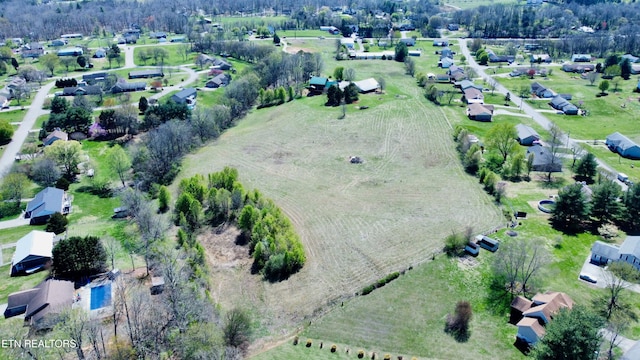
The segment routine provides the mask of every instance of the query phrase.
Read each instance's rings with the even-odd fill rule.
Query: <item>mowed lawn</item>
[[[248,188],[256,188],[275,201],[291,219],[305,246],[307,263],[301,271],[284,282],[273,284],[263,282],[256,276],[249,275],[249,269],[231,269],[225,264],[213,264],[212,294],[225,308],[242,304],[259,311],[263,332],[274,334],[343,299],[350,297],[364,286],[388,274],[429,260],[434,252],[441,251],[443,238],[452,231],[472,226],[478,231],[488,230],[502,221],[499,211],[473,178],[462,172],[451,135],[453,126],[440,109],[427,102],[412,78],[404,75],[403,65],[392,61],[339,63],[356,68],[357,78],[385,76],[388,93],[362,95],[360,102],[371,108],[358,111],[354,105],[348,105],[346,119],[339,119],[341,108],[324,108],[325,96],[304,98],[276,107],[254,111],[213,143],[186,158],[179,179],[199,173],[207,174],[231,165],[238,169],[241,182]],[[350,156],[360,156],[365,162],[358,165],[349,163]],[[328,64],[324,68],[332,72],[333,67]]]
[[[637,114],[640,109],[640,94],[632,92],[637,84],[637,77],[633,77],[629,80],[620,82],[618,93],[613,91],[613,83],[608,91],[609,95],[599,98],[595,95],[599,93],[598,84],[602,80],[598,79],[592,87],[588,80],[581,79],[578,74],[565,73],[559,68],[553,68],[552,75],[546,79],[537,77],[532,80],[525,76],[518,78],[495,78],[502,84],[510,90],[517,94],[522,86],[529,87],[532,82],[536,81],[558,93],[564,93],[571,94],[573,98],[570,102],[589,111],[589,116],[570,116],[547,113],[543,114],[556,123],[573,138],[585,140],[592,140],[596,139],[603,140],[612,133],[617,131],[636,141],[640,141],[640,128],[637,124]],[[553,110],[548,104],[549,100],[540,100],[535,102],[534,108]]]

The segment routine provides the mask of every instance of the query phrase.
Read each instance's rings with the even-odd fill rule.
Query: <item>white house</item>
[[[12,260],[11,272],[11,276],[15,276],[21,274],[30,274],[41,269],[50,261],[52,257],[53,241],[55,234],[50,232],[46,232],[37,230],[34,230],[29,233],[18,240]]]

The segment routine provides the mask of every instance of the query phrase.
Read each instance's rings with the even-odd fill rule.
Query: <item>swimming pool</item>
[[[91,288],[90,310],[94,310],[111,305],[111,284],[105,284]]]

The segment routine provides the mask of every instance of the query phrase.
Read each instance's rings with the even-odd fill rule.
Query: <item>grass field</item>
[[[325,108],[323,96],[306,98],[273,108],[254,111],[211,145],[186,158],[180,178],[215,171],[226,165],[237,167],[244,186],[259,189],[283,208],[302,237],[308,258],[304,268],[285,283],[269,284],[249,275],[247,269],[230,269],[226,264],[213,264],[213,296],[225,305],[244,304],[261,312],[262,327],[272,334],[290,326],[335,302],[351,296],[365,285],[392,272],[426,261],[441,248],[441,241],[450,230],[472,225],[479,231],[489,229],[502,220],[500,214],[472,178],[463,173],[458,163],[451,137],[452,126],[439,108],[427,103],[413,79],[405,75],[401,63],[364,61],[339,64],[355,67],[358,78],[385,76],[388,93],[363,95],[358,105],[371,106],[363,112],[349,105],[346,118],[340,121],[341,108]],[[362,157],[365,164],[353,165],[347,160],[354,155]],[[238,290],[238,281],[248,283]],[[332,72],[334,63],[324,66]],[[451,204],[460,204],[461,210]]]
[[[552,74],[546,79],[536,78],[531,81],[528,77],[510,78],[495,78],[502,84],[510,90],[518,93],[520,88],[524,86],[529,87],[533,81],[537,81],[558,93],[568,93],[573,95],[571,102],[580,107],[589,111],[589,115],[585,117],[577,116],[569,116],[553,114],[545,114],[551,120],[557,122],[560,127],[574,138],[586,140],[603,139],[610,134],[617,131],[636,141],[640,141],[640,127],[637,126],[636,115],[640,108],[640,103],[638,94],[632,92],[638,82],[635,77],[627,81],[622,81],[618,92],[614,92],[611,85],[608,96],[597,98],[596,94],[600,92],[597,86],[600,80],[595,81],[595,86],[591,86],[588,80],[584,80],[573,74],[566,73],[555,67]],[[544,109],[551,109],[546,100],[541,100],[539,105],[537,101],[535,106]]]
[[[183,46],[191,46],[187,43],[176,45],[175,44],[169,45],[147,46],[141,47],[139,46],[134,48],[134,59],[135,65],[140,66],[153,66],[157,65],[155,60],[152,58],[144,63],[138,58],[140,51],[151,51],[155,48],[161,48],[167,51],[168,55],[164,60],[164,66],[174,66],[181,65],[187,63],[193,63],[196,61],[194,59],[195,53],[188,53],[186,58],[182,50]]]
[[[313,37],[336,38],[341,38],[341,35],[333,35],[327,31],[323,31],[318,29],[319,30],[277,30],[277,34],[281,39],[284,37],[294,39],[298,37]]]
[[[21,122],[26,112],[27,111],[19,110],[15,110],[13,111],[4,111],[0,112],[0,119],[8,121],[10,123],[17,123]]]

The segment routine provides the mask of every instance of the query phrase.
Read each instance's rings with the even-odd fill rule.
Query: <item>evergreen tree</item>
[[[575,230],[580,226],[583,221],[587,220],[590,210],[590,205],[588,202],[582,189],[582,184],[577,183],[567,186],[560,190],[553,210],[551,219],[554,226],[563,229]]]
[[[619,200],[622,194],[620,186],[614,182],[609,180],[607,180],[593,187],[591,216],[601,223],[610,222],[617,220],[621,213],[623,204]]]
[[[621,73],[620,75],[624,80],[628,80],[630,77],[632,68],[629,59],[623,59],[621,63],[620,64]]]
[[[640,183],[637,183],[629,187],[624,197],[624,203],[626,210],[624,213],[624,218],[627,224],[632,231],[636,231],[640,230]]]
[[[340,105],[341,100],[343,96],[342,92],[337,85],[332,85],[327,91],[327,101],[325,105],[328,106],[336,106]]]
[[[581,158],[577,165],[576,171],[576,175],[580,178],[590,182],[592,181],[597,172],[597,168],[598,164],[597,165],[596,157],[592,153],[588,153]]]
[[[68,223],[68,219],[63,215],[59,212],[55,212],[49,219],[46,226],[45,230],[48,232],[52,232],[56,234],[63,233],[66,229]]]
[[[396,45],[395,50],[395,54],[394,59],[399,62],[404,62],[404,61],[408,54],[408,50],[407,46],[404,42],[400,42]]]
[[[142,96],[139,101],[138,108],[140,112],[141,113],[145,113],[149,106],[148,101],[146,97]]]
[[[355,84],[351,83],[345,88],[344,95],[345,103],[350,104],[358,100],[358,89]]]

